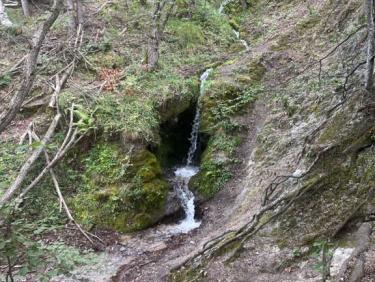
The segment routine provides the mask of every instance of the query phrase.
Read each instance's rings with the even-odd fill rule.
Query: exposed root
[[[223,234],[206,243],[203,249],[172,269],[172,272],[178,272],[180,268],[187,265],[195,269],[197,269],[210,259],[221,252],[223,250],[230,245],[236,243],[236,245],[231,254],[228,260],[230,260],[236,256],[242,250],[245,243],[266,225],[287,211],[292,204],[310,190],[311,188],[316,186],[322,178],[321,174],[307,184],[299,188],[289,192],[264,206],[253,216],[251,220],[236,231],[230,231]],[[267,212],[274,212],[274,214],[262,222],[261,220]]]

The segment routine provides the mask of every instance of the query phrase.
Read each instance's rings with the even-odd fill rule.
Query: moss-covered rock
[[[123,232],[141,229],[145,228],[153,224],[163,216],[166,198],[169,186],[162,178],[162,171],[157,159],[153,154],[145,149],[138,150],[130,157],[123,152],[121,146],[116,143],[109,144],[99,143],[91,150],[83,161],[84,167],[84,173],[82,177],[82,186],[72,201],[74,208],[79,220],[84,223]]]
[[[235,163],[234,154],[236,149],[241,141],[240,135],[247,125],[236,122],[236,117],[250,113],[252,105],[261,91],[260,81],[265,73],[265,68],[258,60],[252,60],[241,62],[241,67],[239,67],[239,62],[235,60],[231,60],[216,71],[212,78],[208,80],[206,92],[200,101],[202,110],[201,115],[201,131],[210,136],[210,138],[206,149],[202,156],[200,172],[191,179],[190,188],[197,193],[199,199],[205,200],[210,198],[218,192],[225,182],[231,178],[230,165]],[[232,72],[228,75],[228,68],[231,69],[238,66],[237,72]]]

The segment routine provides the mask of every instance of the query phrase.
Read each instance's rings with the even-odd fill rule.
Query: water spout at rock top
[[[229,2],[232,0],[224,0],[221,4],[218,11],[219,11],[220,14],[222,14],[226,5],[230,3]]]

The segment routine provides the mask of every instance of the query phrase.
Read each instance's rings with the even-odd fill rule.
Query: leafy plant
[[[325,240],[319,240],[314,242],[312,247],[313,247],[312,253],[314,257],[316,257],[318,261],[317,262],[313,267],[315,270],[323,274],[324,276],[326,273],[326,269],[327,257],[331,256],[332,254],[332,248],[333,244]]]
[[[59,241],[46,245],[37,239],[41,235],[52,230],[59,228],[51,224],[47,219],[30,221],[26,218],[22,217],[22,210],[18,208],[17,202],[14,202],[2,208],[0,212],[1,217],[6,219],[0,228],[0,265],[7,265],[7,272],[6,276],[12,280],[15,276],[19,277],[23,277],[30,273],[38,273],[37,277],[39,281],[49,281],[51,277],[68,272],[77,266],[96,262],[101,257],[91,253],[85,252],[81,252],[74,247],[70,247]],[[19,265],[22,267],[16,269],[14,265]]]
[[[12,77],[7,73],[6,73],[0,76],[0,89],[4,87],[6,87],[11,83],[12,79]]]

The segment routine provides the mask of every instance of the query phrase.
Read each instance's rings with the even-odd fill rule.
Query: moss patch
[[[162,173],[161,168],[155,156],[145,149],[137,151],[132,157],[126,156],[118,144],[114,143],[112,144],[98,144],[89,152],[87,157],[83,161],[85,167],[82,186],[75,197],[72,201],[76,213],[81,222],[86,224],[98,226],[104,228],[108,228],[123,232],[142,229],[154,223],[162,217],[167,193],[169,189],[169,185],[162,179]]]
[[[207,87],[206,92],[201,100],[202,111],[201,116],[201,131],[209,135],[210,137],[207,147],[202,157],[200,172],[192,178],[190,185],[191,189],[196,191],[203,200],[210,198],[219,191],[223,184],[231,178],[230,165],[235,163],[234,154],[236,149],[241,141],[241,134],[246,127],[246,124],[242,124],[236,121],[236,117],[247,114],[251,111],[251,106],[262,91],[260,82],[265,72],[264,66],[257,61],[250,60],[248,63],[241,62],[241,66],[236,73],[232,73],[229,77],[225,69],[234,67],[239,63],[233,60],[216,71],[212,78],[207,81]]]

